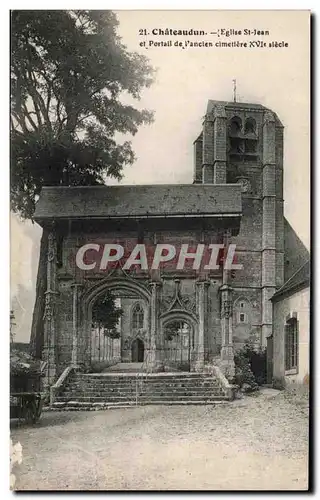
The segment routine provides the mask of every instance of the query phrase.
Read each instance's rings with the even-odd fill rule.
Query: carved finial
[[[233,84],[233,102],[236,102],[236,79],[234,79],[232,80]]]

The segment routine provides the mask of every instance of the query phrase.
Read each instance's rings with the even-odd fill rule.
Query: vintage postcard
[[[309,312],[310,240],[310,12],[306,10],[268,11],[197,11],[15,10],[11,12],[11,260],[10,375],[11,489],[16,490],[93,491],[307,491],[309,487]]]

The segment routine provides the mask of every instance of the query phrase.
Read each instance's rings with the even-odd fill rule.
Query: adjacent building
[[[310,370],[310,262],[308,261],[300,267],[272,297],[273,311],[273,382],[275,387],[283,387],[291,382],[308,383]]]

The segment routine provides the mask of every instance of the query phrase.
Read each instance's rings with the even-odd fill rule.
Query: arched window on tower
[[[229,129],[229,134],[231,137],[235,137],[239,135],[241,133],[242,125],[242,121],[240,117],[236,116],[230,120]]]
[[[251,118],[247,118],[245,122],[245,134],[255,134],[256,132],[256,122],[253,118],[249,117]]]
[[[244,153],[245,149],[244,141],[242,131],[242,121],[240,117],[235,116],[229,121],[228,130],[229,135],[228,140],[229,147],[228,145],[228,152],[230,160],[239,161]]]
[[[144,310],[141,304],[139,303],[137,303],[134,307],[132,313],[132,328],[135,329],[142,329],[144,325]]]
[[[245,124],[244,130],[245,136],[245,153],[246,159],[253,159],[257,156],[258,136],[257,138],[256,127],[256,122],[254,118],[250,117],[246,119]]]

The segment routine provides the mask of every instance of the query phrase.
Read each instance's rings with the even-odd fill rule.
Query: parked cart
[[[27,423],[36,423],[39,419],[41,415],[42,407],[42,400],[41,393],[23,392],[15,392],[10,394],[10,418],[18,418],[19,420],[23,420]]]
[[[26,363],[24,358],[23,363],[21,360],[20,354],[12,353],[10,367],[10,418],[17,418],[28,423],[36,423],[39,419],[41,415],[43,399],[41,392],[41,370],[39,364],[32,362]]]

